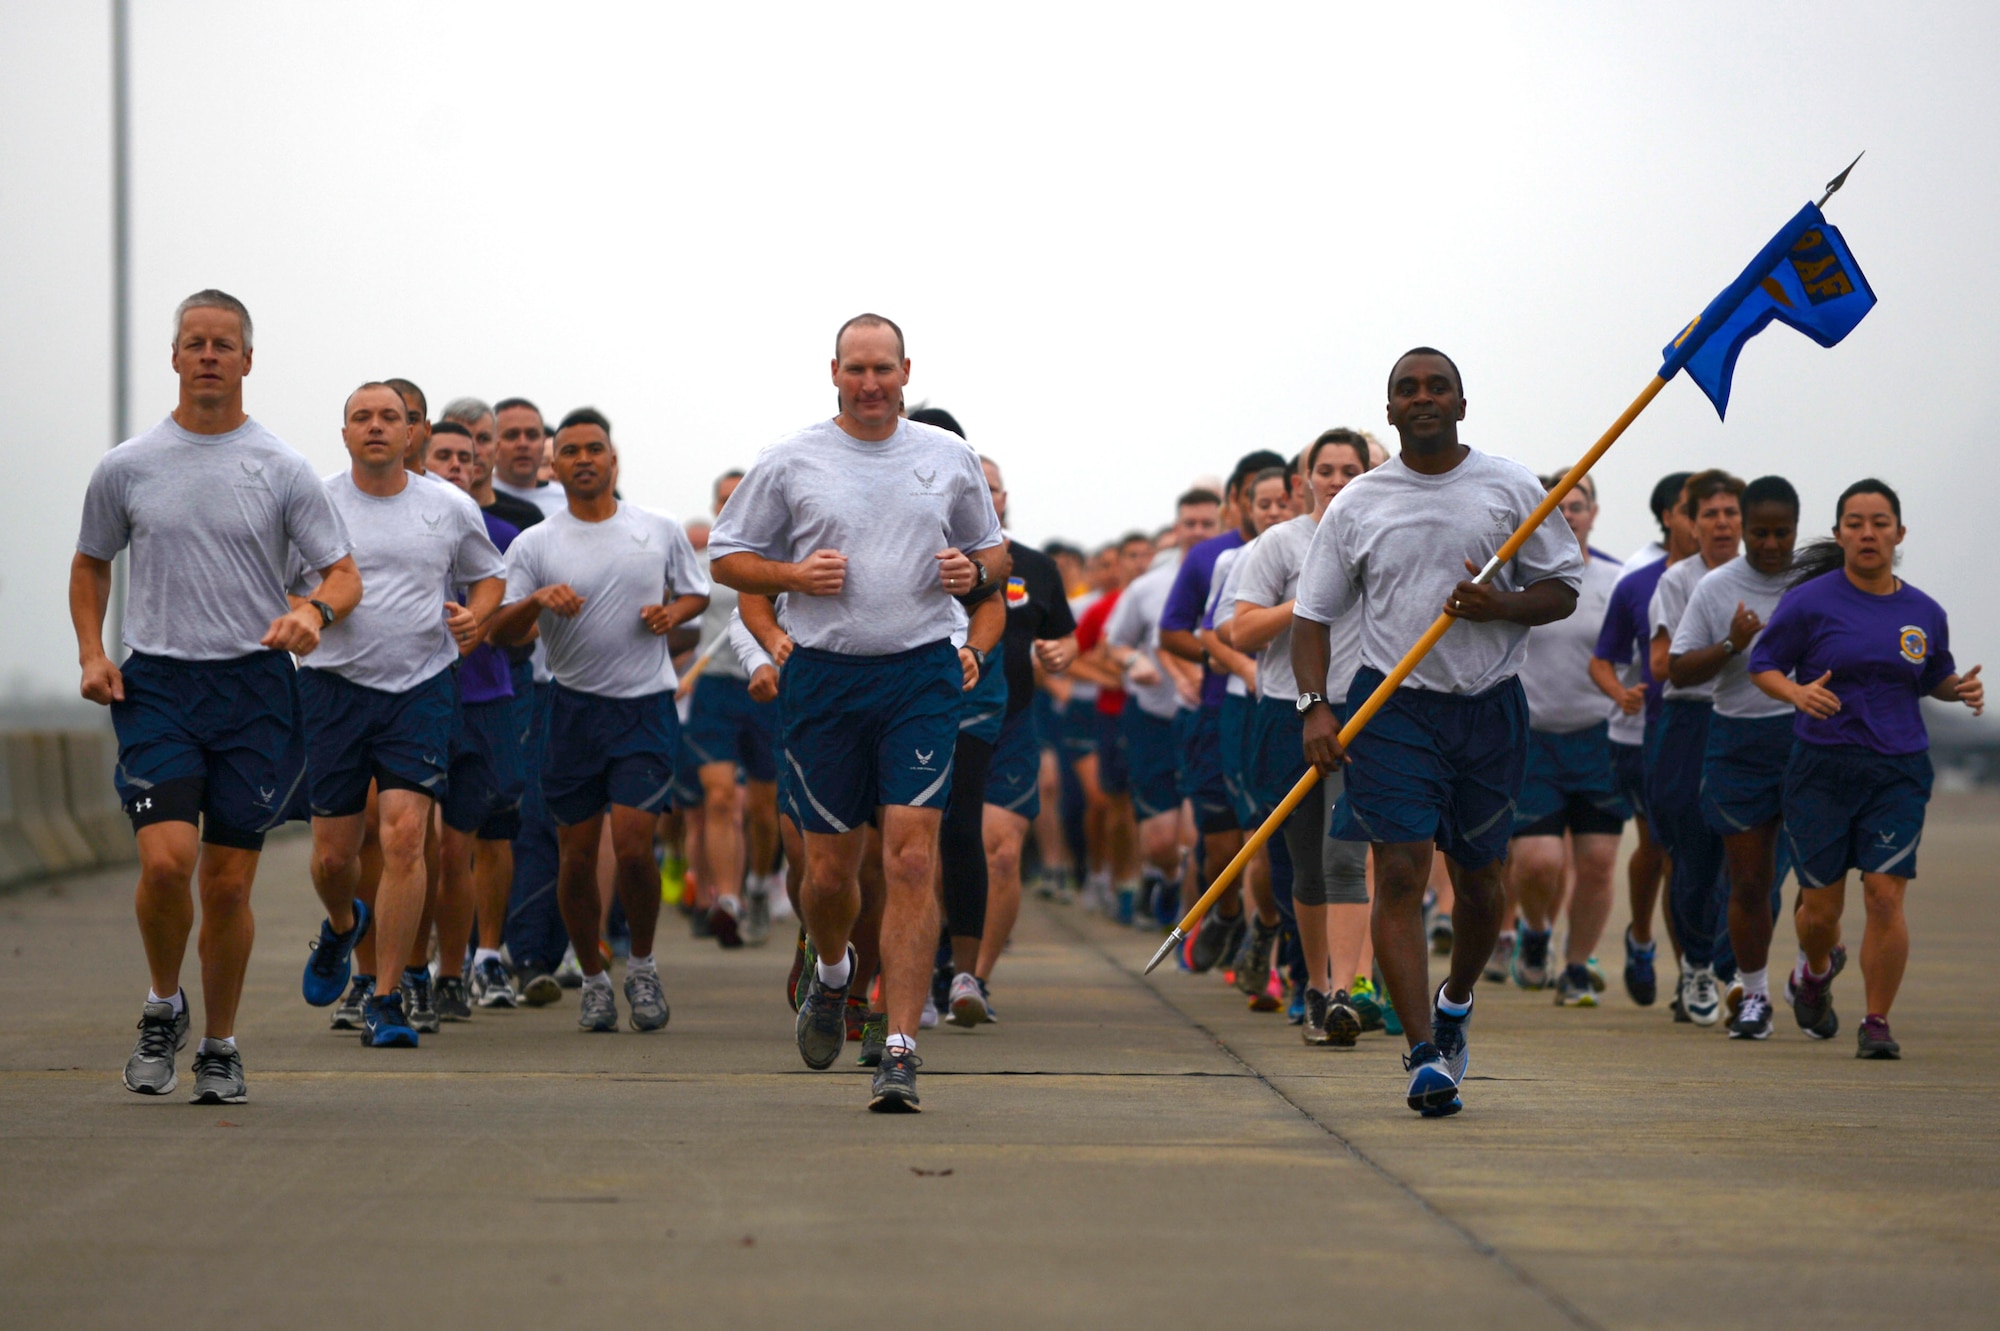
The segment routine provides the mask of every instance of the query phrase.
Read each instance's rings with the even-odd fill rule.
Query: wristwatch
[[[973,588],[983,587],[989,580],[989,574],[987,568],[982,562],[974,560],[975,568],[975,578]]]
[[[313,599],[308,602],[319,614],[322,620],[322,628],[329,627],[335,622],[336,614],[329,604],[321,600]]]
[[[1313,692],[1306,692],[1300,694],[1295,705],[1297,712],[1302,716],[1315,705],[1324,705],[1328,702],[1321,694]]]
[[[1732,638],[1725,638],[1723,645],[1726,647],[1726,655],[1732,657],[1739,654],[1743,650],[1737,646]]]

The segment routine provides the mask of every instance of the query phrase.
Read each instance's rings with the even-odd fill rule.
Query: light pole
[[[112,50],[112,169],[113,315],[111,448],[128,438],[130,315],[129,155],[130,135],[129,43],[130,17],[129,0],[111,0]],[[127,556],[122,551],[114,561],[108,620],[109,628],[107,650],[115,662],[122,658],[122,631],[127,582]]]

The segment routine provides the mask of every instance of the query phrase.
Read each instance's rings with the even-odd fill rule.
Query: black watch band
[[[974,588],[984,586],[989,580],[989,574],[985,565],[975,559],[975,575]]]
[[[321,600],[314,599],[308,602],[319,614],[322,620],[322,628],[330,627],[335,621],[337,616],[329,604]]]

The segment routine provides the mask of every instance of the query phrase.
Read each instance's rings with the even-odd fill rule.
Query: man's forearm
[[[1565,583],[1551,579],[1535,583],[1508,599],[1508,620],[1526,627],[1537,627],[1567,618],[1574,613],[1577,602],[1576,591]]]
[[[1232,622],[1234,627],[1233,644],[1239,651],[1256,652],[1265,647],[1291,625],[1293,618],[1293,601],[1287,601],[1280,605],[1265,607],[1238,600]]]
[[[970,553],[969,557],[985,567],[987,575],[986,582],[994,584],[1004,583],[1012,568],[1011,553],[1006,544],[1004,543]]]
[[[364,589],[357,567],[351,556],[344,557],[321,571],[322,582],[313,599],[321,600],[331,608],[336,619],[343,618],[361,603]]]
[[[1004,598],[990,595],[974,608],[968,633],[967,645],[984,655],[992,652],[1005,634],[1007,612]]]
[[[1167,630],[1162,628],[1159,635],[1159,647],[1162,652],[1185,661],[1199,664],[1203,657],[1203,649],[1194,632],[1186,630]]]
[[[482,579],[471,586],[467,600],[467,608],[474,616],[477,623],[484,626],[497,611],[505,590],[505,580],[497,577]]]
[[[503,646],[520,645],[528,640],[539,615],[540,605],[530,597],[501,608],[487,621],[488,640]]]
[[[1668,678],[1677,688],[1691,688],[1707,682],[1716,676],[1731,654],[1726,642],[1677,654],[1669,653]]]
[[[80,663],[104,655],[103,632],[111,587],[111,566],[109,562],[78,553],[73,559],[69,595],[71,615],[78,645]]]
[[[1330,662],[1330,633],[1327,625],[1294,616],[1291,652],[1293,669],[1299,693],[1325,693]]]
[[[771,597],[797,590],[795,565],[768,559],[749,551],[738,551],[716,558],[711,565],[710,572],[713,579],[742,593]]]

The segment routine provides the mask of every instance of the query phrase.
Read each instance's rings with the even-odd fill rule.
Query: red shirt
[[[1093,649],[1103,637],[1107,621],[1122,592],[1122,588],[1113,590],[1101,596],[1087,608],[1077,622],[1076,635],[1079,652],[1087,652]],[[1121,715],[1126,696],[1122,689],[1100,686],[1096,700],[1096,708],[1099,713],[1110,716]]]

